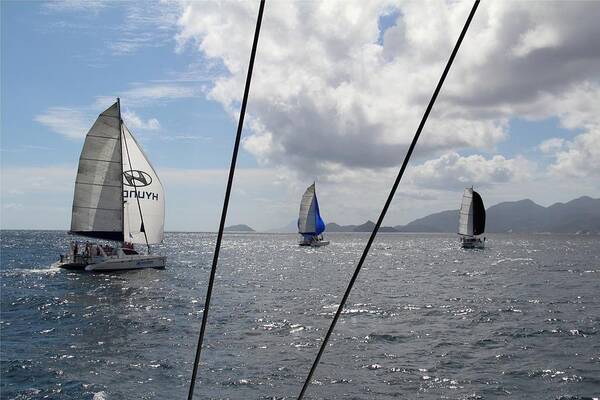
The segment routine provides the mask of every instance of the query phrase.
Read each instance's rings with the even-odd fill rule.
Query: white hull
[[[110,259],[98,263],[90,264],[85,267],[85,271],[98,271],[96,272],[105,271],[128,270],[151,268],[165,268],[166,257],[153,255],[133,255],[131,256],[123,256],[122,258],[114,259]]]
[[[72,253],[65,256],[61,256],[61,260],[53,265],[54,266],[66,269],[92,271],[96,272],[126,270],[133,270],[149,268],[165,268],[166,260],[166,256],[137,254],[136,252],[130,249],[114,249],[107,253],[101,246],[93,245],[83,254]]]

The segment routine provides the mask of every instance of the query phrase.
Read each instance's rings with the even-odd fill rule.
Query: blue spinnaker
[[[316,234],[319,235],[325,231],[325,224],[320,215],[320,213],[317,199],[316,194],[314,198],[315,206],[315,215],[316,221],[315,226]]]

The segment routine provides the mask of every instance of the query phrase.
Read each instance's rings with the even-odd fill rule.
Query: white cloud
[[[194,97],[198,94],[194,88],[189,86],[170,84],[149,84],[147,85],[143,85],[137,86],[122,92],[122,97],[131,99],[133,101],[137,100],[141,101],[146,100],[169,99],[174,99]]]
[[[175,42],[174,38],[177,18],[180,13],[180,5],[177,1],[165,0],[149,0],[141,2],[116,2],[112,0],[51,0],[43,3],[42,8],[46,11],[57,13],[77,13],[81,18],[76,22],[69,20],[56,21],[52,26],[60,28],[68,27],[74,29],[89,31],[92,26],[90,16],[96,17],[107,9],[118,10],[108,19],[104,18],[101,23],[103,28],[118,33],[105,42],[108,50],[112,55],[119,56],[131,55],[141,49],[151,47],[163,47]],[[82,19],[87,21],[82,23]]]
[[[333,165],[378,169],[399,165],[434,87],[471,6],[471,2],[405,2],[385,1],[337,3],[333,2],[272,2],[267,5],[260,38],[248,110],[251,133],[244,141],[244,148],[263,163],[303,169],[310,176]],[[597,81],[600,67],[599,25],[592,16],[600,9],[600,4],[592,2],[571,2],[567,8],[562,3],[528,2],[483,2],[481,6],[417,148],[419,157],[433,157],[467,148],[493,150],[498,143],[508,138],[508,120],[514,117],[529,118],[548,108],[565,123],[574,115],[549,106],[587,80]],[[230,73],[217,78],[209,95],[235,117],[239,109],[257,10],[255,3],[200,3],[185,1],[177,39],[180,47],[191,42],[209,58],[221,61]],[[383,44],[379,43],[378,18],[400,8],[398,22],[383,33]]]
[[[133,2],[123,3],[126,5],[124,21],[118,25],[119,33],[115,41],[111,41],[108,45],[113,55],[127,55],[135,52],[142,48],[153,47],[160,47],[165,46],[174,41],[174,37],[177,18],[180,12],[180,6],[178,2],[174,1],[146,1],[142,2]]]
[[[147,86],[139,85],[120,93],[123,119],[130,128],[135,129],[152,131],[161,130],[161,125],[157,118],[152,117],[145,120],[131,107],[141,107],[157,100],[176,99],[196,96],[195,89],[173,84],[152,84]],[[106,96],[98,96],[91,106],[66,107],[51,107],[42,113],[34,117],[35,121],[45,125],[53,131],[71,139],[80,139],[85,137],[95,119],[103,111],[116,102],[116,97]]]
[[[94,120],[102,111],[114,103],[115,99],[111,99],[107,97],[96,101],[95,105],[88,107],[51,107],[41,114],[34,117],[34,120],[48,127],[53,131],[62,135],[70,139],[83,139],[91,127]],[[143,119],[137,113],[131,109],[127,109],[122,112],[123,119],[129,128],[133,129],[154,131],[161,128],[160,122],[155,118]]]
[[[571,141],[566,141],[562,147],[558,149],[554,155],[555,161],[550,167],[550,171],[554,174],[559,176],[576,177],[584,177],[588,176],[600,178],[600,126],[577,136]]]
[[[18,203],[2,203],[2,208],[6,210],[15,211],[19,211],[24,209],[24,207],[22,204]]]
[[[97,12],[102,9],[114,2],[107,0],[50,0],[43,3],[43,7],[48,10],[55,11],[78,11]]]
[[[554,152],[563,148],[565,144],[565,140],[561,138],[553,138],[545,140],[539,145],[540,152],[541,151],[546,154],[550,153],[554,153]]]
[[[69,225],[75,176],[77,171],[76,166],[58,166],[49,165],[38,167],[26,167],[4,166],[0,171],[1,178],[0,193],[0,203],[2,207],[0,222],[2,229],[66,229]]]
[[[178,83],[146,83],[142,84],[136,84],[127,90],[121,91],[112,96],[97,96],[93,107],[98,108],[105,108],[116,102],[116,97],[120,97],[123,107],[141,107],[161,101],[183,99],[201,96],[202,92],[200,88],[194,85],[186,85]]]
[[[42,167],[6,167],[2,168],[2,182],[1,189],[2,197],[9,196],[20,196],[41,193],[72,193],[75,177],[77,171],[76,167],[52,166],[46,166]]]
[[[537,103],[530,105],[530,115],[537,118],[546,118],[552,116],[558,116],[562,126],[575,132],[573,140],[557,138],[551,138],[542,142],[539,147],[542,152],[554,158],[554,163],[549,167],[549,171],[556,177],[583,177],[587,176],[596,177],[600,176],[600,115],[597,110],[597,106],[600,102],[600,82],[585,81],[573,86],[566,92],[552,97],[548,95],[542,96]]]
[[[132,129],[151,130],[159,130],[161,126],[159,122],[156,118],[151,118],[145,121],[140,117],[134,111],[128,110],[124,110],[122,114],[123,120],[128,127]]]
[[[64,107],[51,107],[41,114],[34,117],[34,120],[48,127],[53,131],[62,135],[70,139],[78,139],[83,138],[90,128],[91,124],[91,120],[87,114],[76,108]]]
[[[534,51],[548,48],[557,47],[560,43],[560,36],[558,31],[554,27],[547,25],[539,25],[528,31],[522,35],[517,45],[513,49],[513,53],[518,57],[524,57]]]
[[[418,183],[419,186],[440,189],[455,190],[473,185],[482,186],[490,186],[495,184],[527,179],[531,174],[533,166],[523,158],[508,159],[498,154],[489,159],[479,155],[472,155],[463,157],[456,153],[448,153],[436,159],[429,160],[412,168],[409,173],[413,183]]]

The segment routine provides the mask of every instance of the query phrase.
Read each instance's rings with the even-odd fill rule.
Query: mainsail
[[[88,133],[86,137],[79,161],[79,165],[76,179],[72,213],[71,228],[72,233],[103,239],[123,241],[122,184],[122,159],[120,125],[120,114],[117,102],[100,115]]]
[[[87,135],[80,158],[75,187],[71,225],[71,233],[102,239],[152,244],[161,242],[164,235],[164,190],[159,178],[136,140],[121,120],[120,115],[119,103],[116,102],[99,116]]]
[[[315,184],[313,183],[305,192],[302,198],[299,215],[298,224],[298,230],[300,234],[307,235],[319,235],[325,231],[325,224],[320,215],[317,197],[316,196]]]
[[[460,210],[458,234],[472,236],[484,233],[485,227],[486,213],[481,196],[471,188],[466,188],[464,191]]]

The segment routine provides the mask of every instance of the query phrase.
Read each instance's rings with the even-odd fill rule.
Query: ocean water
[[[583,399],[600,397],[600,237],[552,235],[488,235],[488,248],[483,251],[459,250],[455,235],[381,234],[374,245],[306,396],[313,399],[493,399],[497,398],[540,399]],[[59,231],[1,231],[1,379],[1,399],[186,399],[215,237],[205,233],[170,233],[158,251],[168,256],[167,269],[99,274],[63,271],[50,267],[72,238]],[[315,249],[297,247],[297,235],[269,234],[227,234],[224,240],[196,391],[196,399],[254,399],[293,398],[297,395],[365,243],[367,234],[330,234],[331,246]]]

